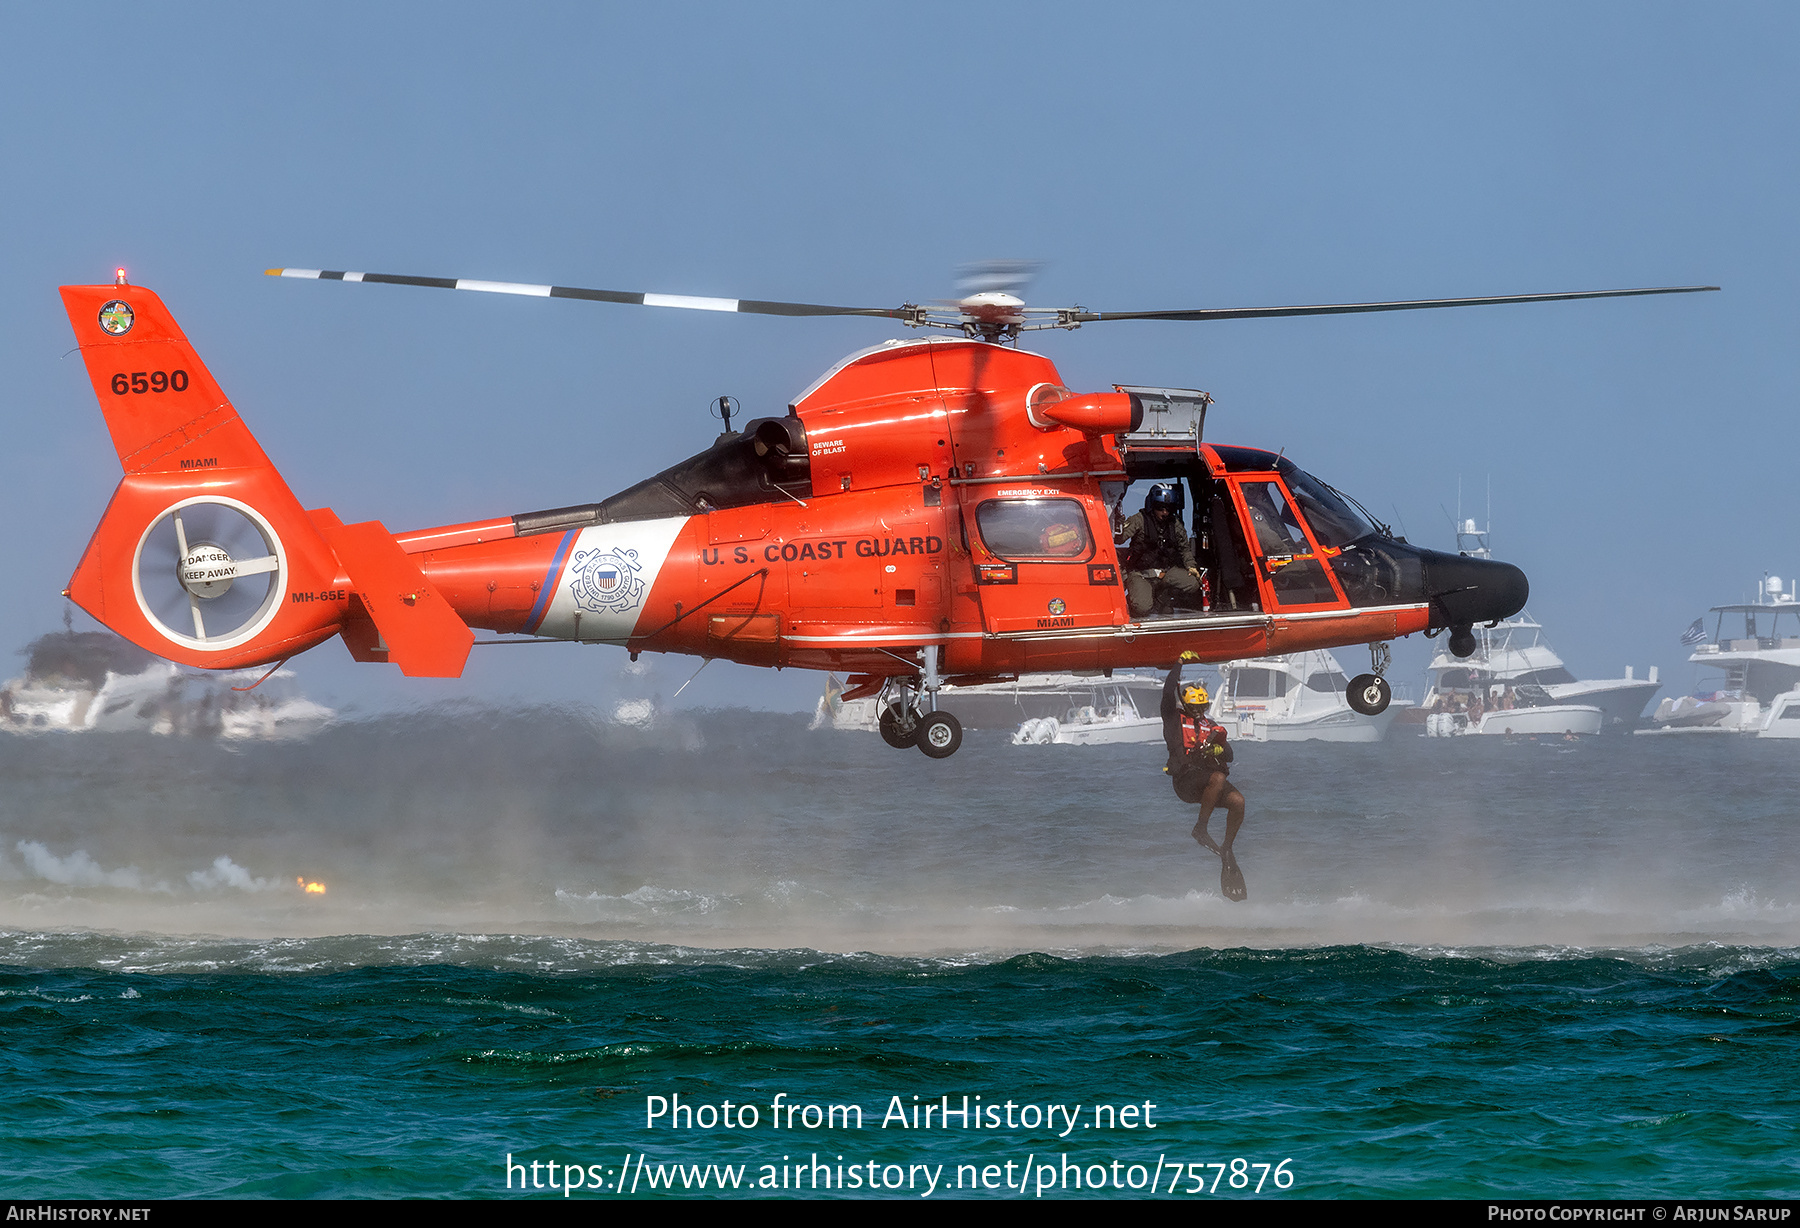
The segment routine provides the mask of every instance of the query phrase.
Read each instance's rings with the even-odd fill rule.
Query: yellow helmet
[[[1184,689],[1182,695],[1183,703],[1188,706],[1196,708],[1204,708],[1209,702],[1209,694],[1203,685],[1196,683],[1190,683]]]

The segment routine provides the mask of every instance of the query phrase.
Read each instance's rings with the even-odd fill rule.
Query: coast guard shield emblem
[[[636,606],[643,596],[645,585],[639,576],[638,551],[629,549],[601,551],[597,550],[577,552],[572,560],[570,588],[578,609],[595,613],[627,611]]]

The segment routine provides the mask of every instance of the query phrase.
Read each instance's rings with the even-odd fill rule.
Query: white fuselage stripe
[[[946,633],[940,632],[927,632],[916,636],[889,633],[883,634],[803,635],[783,635],[783,640],[791,643],[828,644],[838,643],[875,646],[888,645],[916,645],[922,643],[937,643],[952,640],[985,638],[986,633],[980,632]]]
[[[637,625],[664,564],[687,519],[683,517],[601,525],[580,529],[554,582],[555,587],[536,632],[540,636],[588,641],[621,642],[648,629]]]

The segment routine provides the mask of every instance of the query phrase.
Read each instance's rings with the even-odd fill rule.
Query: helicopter
[[[571,640],[780,668],[806,668],[849,675],[848,699],[878,696],[880,734],[890,745],[945,759],[962,744],[961,723],[938,705],[942,688],[1054,671],[1104,672],[1369,644],[1372,669],[1349,682],[1350,706],[1371,715],[1388,706],[1388,641],[1449,631],[1452,652],[1470,655],[1476,623],[1494,624],[1525,607],[1529,582],[1515,565],[1413,547],[1356,502],[1277,453],[1205,439],[1206,391],[1118,384],[1098,393],[1067,388],[1050,359],[1019,347],[1022,333],[1123,320],[1211,321],[1560,301],[1715,290],[1696,286],[1305,306],[1121,312],[1027,306],[1020,266],[992,266],[951,303],[865,308],[295,268],[268,269],[270,276],[783,316],[865,316],[935,333],[875,345],[842,359],[784,408],[731,429],[731,398],[717,402],[726,428],[708,448],[601,501],[402,532],[304,507],[260,447],[160,298],[125,278],[60,291],[124,474],[63,595],[127,640],[180,664],[217,670],[270,666],[340,636],[356,661],[393,663],[407,677],[459,677],[474,644]],[[1147,480],[1191,531],[1199,593],[1184,604],[1137,613],[1126,599],[1134,562],[1115,541],[1129,485]],[[515,638],[477,642],[475,628]]]

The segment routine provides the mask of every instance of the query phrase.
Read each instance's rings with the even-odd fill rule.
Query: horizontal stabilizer
[[[410,677],[460,677],[473,642],[473,633],[379,521],[348,525],[319,526],[347,572],[353,589],[379,632],[389,660]]]

